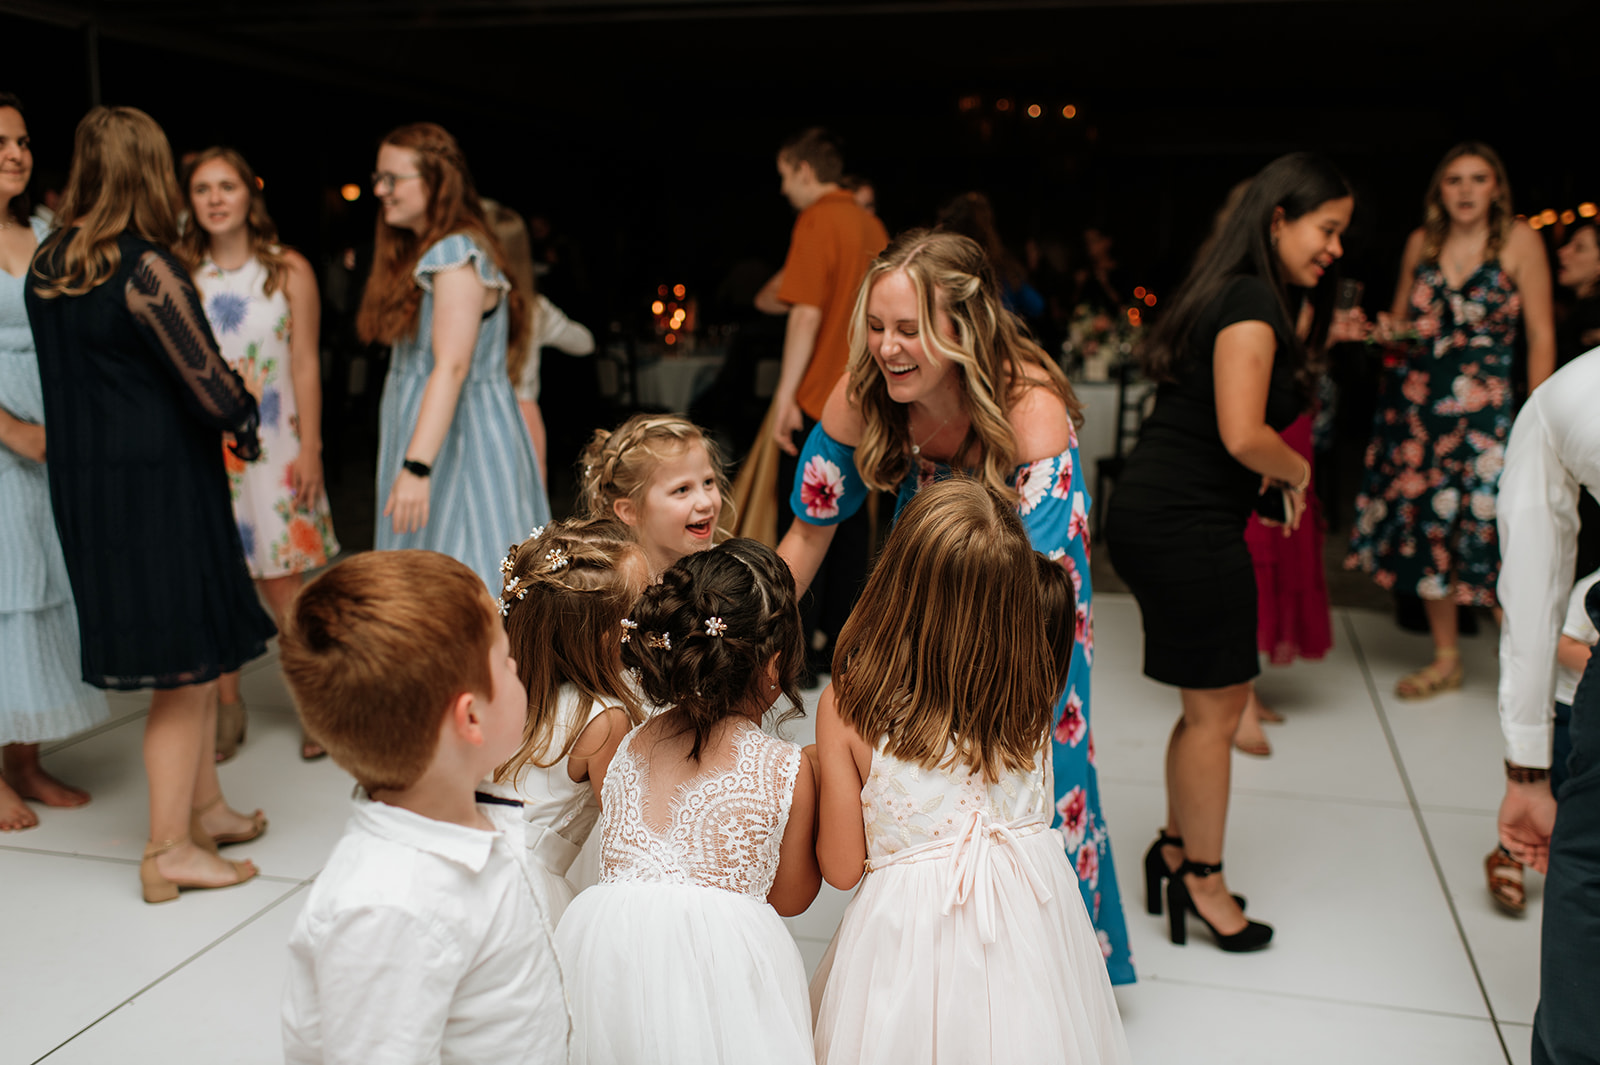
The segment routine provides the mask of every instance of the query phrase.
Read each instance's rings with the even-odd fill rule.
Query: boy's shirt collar
[[[503,805],[479,803],[478,807],[495,827],[491,832],[426,817],[400,807],[373,800],[358,784],[352,797],[354,823],[362,830],[377,836],[456,863],[475,873],[481,872],[487,863],[496,838],[515,828],[519,835],[509,837],[519,841],[522,821],[519,809]]]

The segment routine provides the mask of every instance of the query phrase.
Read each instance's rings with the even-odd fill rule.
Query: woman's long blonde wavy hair
[[[112,277],[122,263],[117,240],[125,231],[170,250],[178,240],[177,205],[181,200],[169,144],[161,127],[144,112],[134,108],[98,106],[89,111],[77,126],[71,169],[56,218],[58,230],[47,238],[34,260],[35,293],[42,299],[84,295]],[[40,264],[51,262],[51,252],[66,242],[54,277],[39,273]]]
[[[385,137],[382,143],[412,151],[428,195],[425,229],[421,232],[391,226],[379,215],[376,226],[373,266],[358,311],[357,326],[362,342],[390,344],[415,334],[423,295],[412,274],[424,251],[445,237],[457,233],[468,233],[486,251],[511,286],[505,296],[510,316],[509,352],[520,349],[525,342],[530,324],[528,303],[504,249],[490,227],[464,157],[454,138],[438,124],[423,122],[400,127]]]
[[[210,234],[198,224],[197,213],[192,202],[192,177],[202,165],[217,159],[233,168],[251,198],[246,221],[252,256],[261,262],[268,272],[263,291],[269,296],[285,284],[288,269],[284,248],[278,244],[278,230],[266,208],[264,195],[256,174],[240,152],[228,147],[214,146],[199,153],[187,166],[182,181],[182,191],[189,201],[190,222],[173,248],[174,253],[192,274],[210,252]]]
[[[981,449],[981,479],[1002,496],[1016,500],[1016,490],[1007,484],[1017,465],[1016,438],[1008,419],[1008,412],[1031,387],[1049,387],[1062,399],[1075,423],[1081,424],[1081,406],[1063,372],[1004,307],[996,275],[982,248],[969,237],[917,228],[900,235],[872,264],[859,290],[850,329],[849,392],[866,422],[855,460],[864,482],[879,490],[893,491],[909,473],[911,452],[907,407],[890,399],[884,377],[867,346],[867,304],[873,286],[884,276],[899,271],[909,278],[917,295],[919,336],[930,362],[954,362],[970,426],[957,454],[957,465],[975,444]],[[938,325],[942,311],[955,331],[953,339]],[[1048,384],[1030,378],[1025,369],[1036,367]]]
[[[1006,771],[1030,771],[1048,740],[1053,708],[1064,683],[1047,636],[1033,549],[1012,501],[975,478],[958,476],[920,490],[904,510],[835,645],[832,682],[839,714],[872,747],[882,740],[889,755],[928,768],[961,765],[993,782]]]
[[[1515,220],[1511,187],[1506,169],[1498,153],[1484,142],[1468,141],[1456,145],[1444,155],[1430,180],[1424,202],[1424,229],[1423,262],[1432,262],[1438,259],[1451,224],[1442,199],[1442,183],[1447,167],[1463,157],[1478,157],[1486,162],[1494,175],[1496,190],[1490,205],[1488,220],[1488,233],[1484,254],[1485,260],[1495,259],[1508,241]]]

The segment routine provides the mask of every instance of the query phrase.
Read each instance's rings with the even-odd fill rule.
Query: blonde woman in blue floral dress
[[[833,538],[833,527],[856,512],[874,488],[897,492],[896,515],[920,489],[954,475],[973,475],[1014,501],[1033,548],[1063,566],[1072,580],[1077,599],[1076,638],[1066,685],[1053,714],[1051,757],[1054,817],[1100,945],[1112,984],[1129,984],[1136,979],[1108,831],[1101,808],[1090,711],[1090,673],[1094,647],[1088,528],[1089,495],[1078,455],[1074,418],[1080,407],[1062,372],[1004,310],[995,272],[977,243],[959,235],[914,229],[897,237],[869,268],[858,299],[848,373],[839,380],[802,451],[790,502],[796,518],[778,548],[804,594]]]
[[[320,308],[313,270],[301,255],[276,243],[276,229],[266,211],[259,184],[247,162],[232,149],[213,148],[201,153],[190,167],[186,185],[193,222],[177,250],[190,269],[221,351],[255,397],[260,408],[260,458],[246,464],[224,449],[233,506],[250,573],[278,622],[307,571],[324,565],[339,552],[324,492],[320,434],[321,398],[318,346]],[[217,751],[219,761],[231,757],[246,733],[246,719],[237,672],[221,677]],[[314,758],[324,753],[309,737],[302,736],[301,757]]]

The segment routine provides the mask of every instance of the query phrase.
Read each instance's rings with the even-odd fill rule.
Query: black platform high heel
[[[1162,900],[1162,882],[1175,875],[1168,868],[1160,850],[1164,846],[1184,847],[1183,838],[1169,835],[1163,829],[1146,854],[1144,860],[1147,912],[1153,916],[1159,916],[1163,913]],[[1236,894],[1232,897],[1241,910],[1247,909],[1246,897]]]
[[[1202,878],[1219,873],[1223,868],[1221,864],[1201,864],[1186,860],[1168,880],[1166,889],[1171,942],[1176,945],[1186,945],[1186,917],[1190,911],[1203,922],[1211,932],[1219,948],[1228,952],[1248,952],[1258,950],[1268,945],[1274,934],[1273,926],[1247,919],[1246,927],[1230,935],[1222,935],[1194,906],[1192,897],[1183,879],[1186,874]]]

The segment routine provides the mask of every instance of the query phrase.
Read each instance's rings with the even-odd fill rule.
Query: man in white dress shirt
[[[1541,1000],[1533,1028],[1534,1063],[1600,1062],[1600,733],[1600,669],[1592,658],[1574,697],[1571,730],[1573,749],[1559,811],[1549,785],[1557,645],[1574,576],[1580,491],[1600,489],[1600,348],[1571,361],[1534,391],[1512,427],[1496,509],[1503,562],[1497,590],[1503,612],[1499,706],[1504,739],[1507,785],[1499,816],[1499,838],[1515,858],[1546,873],[1541,966]],[[1600,595],[1592,589],[1587,603],[1592,617],[1600,612]]]

